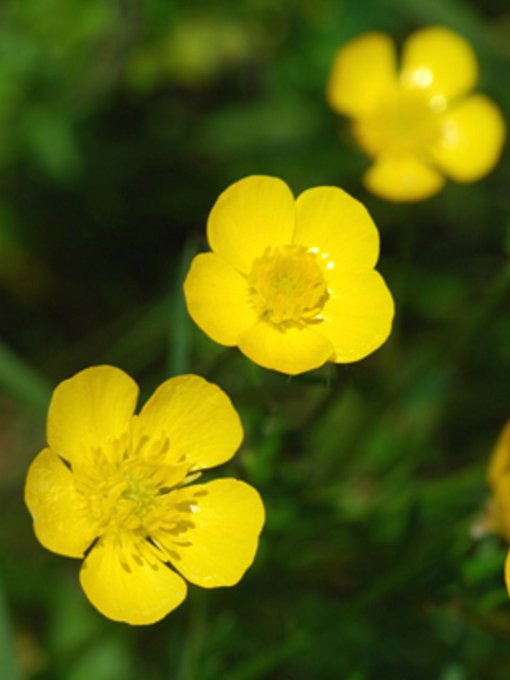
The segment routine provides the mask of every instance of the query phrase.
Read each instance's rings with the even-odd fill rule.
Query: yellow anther
[[[323,272],[314,253],[302,246],[289,245],[274,249],[267,248],[263,255],[254,261],[248,279],[252,303],[260,318],[280,328],[301,327],[307,324],[320,322],[322,309],[329,296]]]

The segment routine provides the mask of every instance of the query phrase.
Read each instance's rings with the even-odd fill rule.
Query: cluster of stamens
[[[260,319],[268,322],[280,330],[293,327],[302,327],[308,324],[318,323],[322,320],[321,313],[329,295],[323,271],[317,260],[316,254],[303,246],[295,245],[288,245],[278,248],[267,248],[262,256],[254,260],[248,279],[248,283],[251,302]]]
[[[142,435],[135,447],[130,446],[129,437],[125,435],[104,448],[95,448],[90,451],[91,458],[84,469],[73,469],[76,490],[83,496],[87,514],[98,527],[98,537],[107,534],[118,543],[119,551],[123,553],[122,564],[127,569],[131,560],[143,558],[151,564],[155,556],[164,562],[169,556],[179,560],[178,550],[192,544],[184,537],[187,532],[195,527],[191,514],[198,511],[199,496],[205,493],[202,489],[189,488],[189,499],[172,502],[172,489],[184,486],[200,475],[190,470],[190,463],[184,455],[174,464],[165,463],[165,455],[170,447],[168,438],[154,440]],[[124,543],[129,548],[126,553],[122,547]]]

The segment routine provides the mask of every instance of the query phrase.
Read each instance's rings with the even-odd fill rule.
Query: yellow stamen
[[[292,327],[302,327],[308,324],[320,322],[322,309],[329,296],[323,272],[314,253],[302,246],[288,245],[279,248],[267,249],[262,256],[254,260],[248,280],[252,303],[260,318],[282,330]]]
[[[190,463],[184,460],[176,465],[170,465],[164,459],[169,447],[168,439],[150,439],[145,436],[132,443],[127,435],[111,443],[104,450],[99,448],[91,451],[92,464],[82,469],[73,469],[77,491],[83,494],[90,515],[104,532],[115,533],[128,531],[144,536],[150,536],[168,512],[168,495],[172,488],[185,485],[197,476],[190,474]]]

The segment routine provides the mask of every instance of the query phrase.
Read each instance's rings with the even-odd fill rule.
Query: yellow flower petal
[[[336,111],[355,117],[366,115],[372,111],[389,89],[394,87],[396,83],[396,57],[394,44],[389,36],[378,32],[371,32],[355,38],[339,49],[335,56],[327,88],[327,98],[330,105]]]
[[[459,35],[446,28],[437,26],[423,29],[415,32],[409,37],[404,46],[402,64],[402,82],[405,86],[418,88],[431,93],[431,96],[438,95],[448,100],[465,93],[471,89],[476,82],[478,74],[478,68],[476,56],[468,42]]]
[[[235,346],[241,332],[254,325],[259,320],[249,302],[249,293],[246,278],[219,256],[214,253],[203,253],[194,258],[184,284],[184,293],[189,314],[198,326],[215,341],[226,346]]]
[[[432,167],[410,155],[400,155],[386,154],[379,157],[368,169],[363,178],[365,186],[375,194],[385,199],[396,202],[412,202],[426,199],[440,191],[444,184],[444,178]]]
[[[503,428],[497,440],[491,456],[488,471],[488,481],[490,486],[494,489],[502,478],[510,473],[510,419]]]
[[[73,474],[57,455],[48,449],[43,449],[30,465],[25,486],[25,502],[34,520],[34,531],[40,543],[51,551],[71,557],[83,557],[84,551],[90,546],[97,535],[97,527],[92,517],[88,515],[85,499],[77,493],[74,484]]]
[[[208,588],[222,586],[230,586],[237,583],[254,560],[258,545],[258,539],[264,523],[264,507],[258,492],[251,486],[235,479],[221,479],[204,484],[181,488],[171,493],[171,500],[177,504],[194,503],[194,512],[188,513],[185,518],[195,525],[188,529],[181,537],[182,546],[175,549],[177,554],[172,560],[173,564],[187,580],[197,585]]]
[[[291,242],[295,221],[294,197],[288,186],[281,179],[265,176],[250,176],[231,185],[220,195],[210,213],[207,226],[208,241],[213,251],[219,254],[240,272],[248,273],[254,258],[259,257],[268,246],[279,246]]]
[[[510,474],[502,474],[493,489],[493,493],[486,520],[488,530],[501,535],[508,541],[510,538]]]
[[[241,444],[243,437],[242,426],[238,415],[227,395],[217,386],[198,376],[192,375],[185,375],[169,379],[161,384],[145,405],[137,419],[138,436],[145,434],[152,438],[168,437],[170,445],[170,458],[177,462],[184,458],[196,469],[209,468],[225,462],[233,456]]]
[[[183,579],[166,565],[151,554],[141,541],[121,544],[118,539],[108,537],[100,540],[87,557],[80,572],[80,581],[83,589],[91,603],[105,616],[116,621],[120,621],[135,625],[151,624],[161,619],[180,604],[186,598],[187,588]]]
[[[294,242],[309,247],[315,252],[327,271],[333,268],[337,271],[359,271],[373,268],[377,262],[379,251],[379,238],[377,229],[364,206],[344,191],[335,187],[316,187],[303,192],[298,198],[296,204],[296,228]]]
[[[468,182],[476,180],[488,173],[496,164],[500,156],[505,137],[505,124],[501,113],[497,106],[487,97],[480,95],[474,95],[462,101],[444,116],[443,133],[440,143],[434,151],[434,159],[448,175],[459,182]]]
[[[505,581],[508,593],[510,594],[510,551],[509,551],[506,558],[505,563]]]
[[[365,273],[340,276],[332,282],[333,292],[323,311],[325,321],[317,328],[332,344],[335,351],[333,361],[341,363],[353,362],[363,358],[371,353],[383,344],[390,334],[394,312],[394,305],[392,297],[384,281],[378,272],[373,270]]]
[[[54,391],[48,413],[47,434],[48,444],[53,451],[72,464],[79,461],[85,462],[92,447],[103,447],[105,443],[113,441],[128,431],[130,420],[135,408],[138,395],[138,386],[126,373],[112,366],[98,366],[83,370],[72,377],[60,383]]]
[[[248,358],[266,368],[273,369],[287,374],[294,375],[319,367],[331,358],[333,351],[332,345],[316,330],[317,326],[306,326],[302,328],[291,328],[281,331],[267,323],[262,321],[255,326],[244,332],[239,339],[239,348]]]

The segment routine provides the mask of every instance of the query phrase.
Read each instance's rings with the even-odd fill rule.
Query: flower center
[[[248,279],[248,284],[252,303],[260,318],[272,324],[281,330],[292,327],[302,327],[307,324],[320,322],[322,309],[329,296],[326,280],[315,254],[303,246],[287,245],[276,249],[267,248],[262,256],[254,260]]]
[[[385,97],[369,116],[354,122],[354,133],[360,144],[370,156],[375,156],[382,152],[421,154],[428,151],[439,139],[441,132],[441,115],[447,106],[444,98],[439,95],[427,96],[420,90],[399,88]]]
[[[141,437],[136,446],[131,445],[127,435],[104,448],[91,451],[92,458],[83,470],[74,469],[76,490],[85,497],[89,515],[98,523],[102,531],[128,530],[149,536],[153,527],[159,525],[161,519],[168,511],[167,495],[171,488],[188,482],[189,462],[184,461],[170,466],[165,460],[165,455],[169,448],[169,443],[167,438],[150,440],[146,437]]]
[[[152,484],[146,480],[126,473],[124,476],[123,490],[121,494],[121,500],[127,501],[130,505],[129,510],[142,519],[153,506],[157,492],[157,488],[154,488]]]

